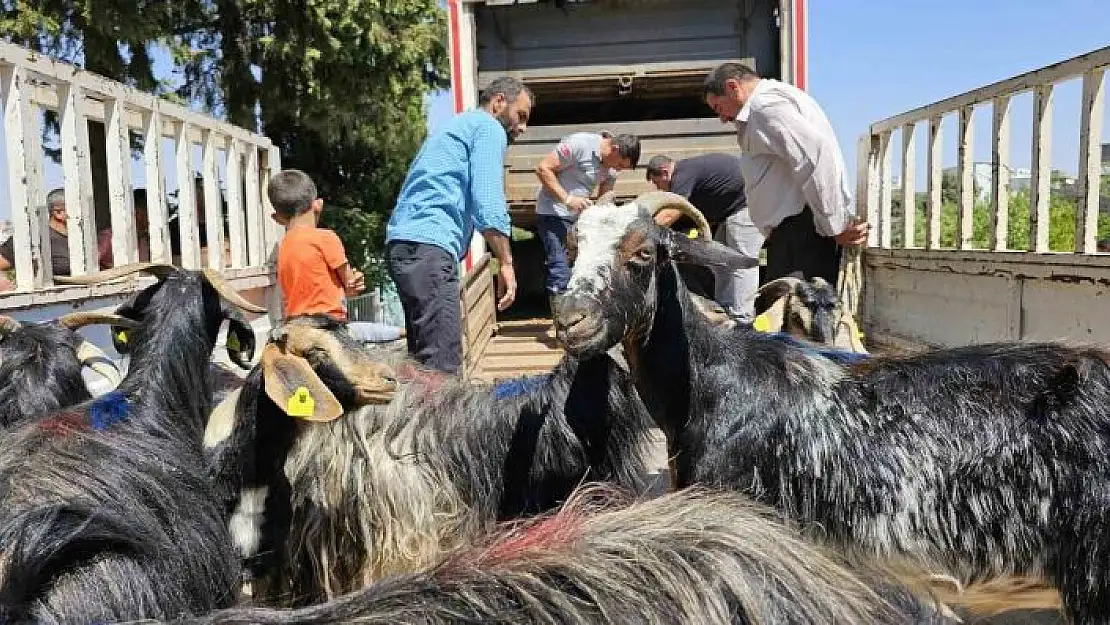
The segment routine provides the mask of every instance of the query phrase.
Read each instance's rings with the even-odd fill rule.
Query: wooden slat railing
[[[97,227],[93,198],[93,177],[87,121],[104,122],[110,223],[100,223],[99,228],[110,227],[113,262],[117,265],[137,261],[132,172],[131,133],[144,138],[143,168],[145,180],[151,261],[178,262],[190,270],[210,267],[241,275],[263,272],[283,231],[269,217],[271,211],[264,190],[272,172],[280,170],[280,152],[267,137],[192,111],[178,105],[14,45],[0,42],[0,83],[9,171],[5,184],[12,209],[17,294],[53,288],[40,123],[43,109],[59,114],[71,273],[77,276],[98,270]],[[165,182],[167,167],[173,167],[178,181],[178,212],[181,259],[172,259]],[[202,257],[199,238],[201,201],[208,253]],[[166,137],[174,141],[173,164],[166,163],[162,153]],[[226,198],[228,254],[224,248],[224,199]],[[221,192],[218,171],[225,162],[225,190]],[[200,145],[201,161],[194,166],[193,151]],[[204,180],[194,187],[197,169]]]

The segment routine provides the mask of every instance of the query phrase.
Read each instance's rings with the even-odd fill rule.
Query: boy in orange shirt
[[[287,229],[276,256],[278,281],[284,295],[284,315],[286,319],[305,314],[325,314],[342,321],[347,321],[345,296],[353,296],[365,290],[364,275],[350,266],[341,241],[333,231],[317,227],[324,200],[317,196],[316,186],[309,176],[300,170],[289,169],[272,176],[266,192],[275,210],[273,218]],[[361,342],[382,342],[395,340],[405,335],[403,328],[382,324],[363,322],[348,322],[348,331]]]

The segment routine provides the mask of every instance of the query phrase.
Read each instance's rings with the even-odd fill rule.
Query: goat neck
[[[675,449],[691,450],[690,443],[702,440],[702,424],[691,422],[691,416],[703,411],[691,411],[695,395],[692,390],[709,363],[696,361],[705,357],[703,351],[690,347],[708,343],[706,339],[714,328],[696,309],[694,302],[678,275],[677,268],[668,260],[663,260],[654,285],[656,301],[655,313],[649,327],[626,335],[622,344],[636,388],[653,419],[666,435],[672,455]],[[675,457],[679,476],[686,476],[690,463],[697,454]]]
[[[212,392],[208,374],[208,366],[218,333],[220,316],[211,314],[205,309],[220,300],[214,293],[203,294],[204,289],[210,289],[199,275],[182,273],[170,276],[141,295],[139,299],[149,299],[142,308],[142,327],[131,332],[132,358],[128,373],[118,389],[130,398],[132,414],[145,416],[150,420],[136,425],[151,429],[153,433],[178,440],[194,441],[199,445],[203,435],[203,429],[212,405]],[[193,302],[205,305],[184,305]]]

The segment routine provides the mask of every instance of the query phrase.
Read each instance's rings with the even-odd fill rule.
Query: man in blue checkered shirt
[[[404,312],[409,352],[425,366],[452,374],[459,372],[462,363],[461,322],[458,263],[465,254],[475,230],[480,231],[500,265],[501,287],[497,310],[505,310],[515,300],[516,282],[510,245],[510,222],[504,188],[504,155],[509,143],[525,131],[534,100],[533,93],[516,78],[500,77],[481,91],[477,108],[456,115],[426,140],[409,170],[386,230],[386,257],[389,274],[396,285]]]

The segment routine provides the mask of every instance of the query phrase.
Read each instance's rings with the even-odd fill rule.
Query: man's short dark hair
[[[721,96],[725,95],[725,82],[731,79],[741,81],[747,79],[759,77],[755,70],[748,66],[740,63],[732,62],[727,62],[719,65],[711,71],[706,77],[704,83],[705,93],[708,95]]]
[[[501,76],[490,82],[479,94],[478,102],[479,106],[484,106],[490,102],[498,93],[503,94],[506,100],[511,103],[515,101],[521,92],[526,93],[533,106],[535,106],[535,97],[532,91],[523,82],[516,78],[509,76]]]
[[[631,134],[626,134],[612,135],[607,132],[601,132],[602,136],[610,138],[612,146],[622,158],[628,158],[631,169],[637,166],[641,151],[640,139],[636,136]]]
[[[656,155],[649,160],[646,166],[646,178],[649,182],[653,176],[657,176],[662,174],[664,168],[674,162],[671,158],[665,155]]]
[[[273,176],[268,184],[267,193],[271,203],[278,214],[288,217],[294,217],[308,211],[318,196],[317,187],[309,176],[301,170],[293,169],[286,169]]]

